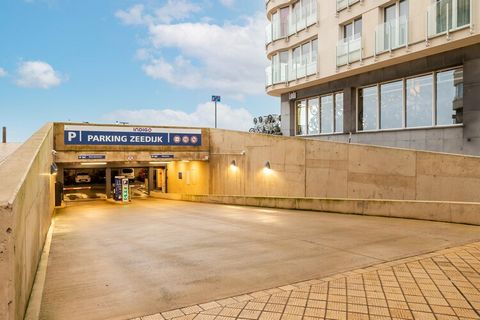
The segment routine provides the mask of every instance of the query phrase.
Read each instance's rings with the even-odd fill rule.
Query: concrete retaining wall
[[[284,137],[277,137],[211,129],[210,135],[210,194],[272,197],[289,197],[394,200],[467,202],[480,203],[480,157],[418,151],[412,150]],[[268,160],[271,165],[271,172],[264,172],[264,166]],[[230,166],[233,159],[237,162],[237,168],[233,171]]]
[[[441,202],[413,201],[383,200],[338,199],[304,198],[280,197],[262,197],[206,195],[168,194],[155,192],[151,195],[156,198],[174,200],[210,203],[273,208],[328,212],[336,213],[403,218],[465,224],[480,225],[480,203]]]
[[[53,160],[52,152],[53,146],[53,124],[48,124],[38,131],[0,166],[0,176],[2,180],[0,187],[0,320],[23,319],[47,232],[49,228],[54,208],[54,178],[49,171]]]

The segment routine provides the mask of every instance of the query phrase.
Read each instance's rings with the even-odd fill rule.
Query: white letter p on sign
[[[68,132],[68,140],[69,142],[76,138],[77,137],[77,133],[75,132]]]

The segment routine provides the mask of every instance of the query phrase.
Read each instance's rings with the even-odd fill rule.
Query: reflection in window
[[[318,134],[320,133],[319,120],[319,100],[320,99],[317,98],[313,99],[309,99],[308,102],[308,134],[313,135]]]
[[[399,81],[395,82],[380,85],[381,99],[380,111],[381,127],[383,129],[402,128],[403,124],[402,118],[403,110],[403,81]]]
[[[437,121],[437,125],[446,125],[462,123],[463,121],[463,69],[456,69],[437,73]]]
[[[285,7],[280,9],[280,37],[282,38],[288,36],[288,26],[289,20],[290,8],[289,7]]]
[[[334,131],[333,128],[333,95],[327,95],[329,96],[325,96],[321,97],[321,132],[324,133],[331,133]]]
[[[335,94],[335,132],[338,133],[342,133],[343,131],[343,125],[344,101],[344,97],[343,93],[337,93],[339,94]]]
[[[377,115],[378,97],[377,86],[372,86],[374,87],[363,88],[359,90],[359,101],[358,105],[359,119],[358,128],[360,131],[367,130],[373,130],[377,129]]]
[[[302,101],[297,101],[296,112],[297,112],[296,119],[297,125],[296,134],[299,135],[303,135],[307,134],[307,115],[306,104],[306,100],[300,100]]]
[[[433,75],[428,75],[406,80],[406,104],[407,112],[406,127],[415,127],[432,126],[433,87]]]

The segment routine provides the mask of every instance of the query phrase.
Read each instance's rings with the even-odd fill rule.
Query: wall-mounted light
[[[52,163],[50,169],[52,175],[56,175],[58,172],[58,166],[54,163]]]
[[[236,160],[232,160],[230,164],[230,168],[232,171],[236,171],[238,169]]]
[[[271,166],[269,161],[267,161],[264,166],[264,169],[263,170],[265,174],[270,174],[272,170],[271,171]]]
[[[189,160],[182,160],[181,162],[185,163],[189,163],[191,161]]]
[[[149,162],[149,164],[156,165],[167,165],[171,162]]]

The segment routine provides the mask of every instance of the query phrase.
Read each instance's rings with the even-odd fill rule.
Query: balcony
[[[473,0],[440,0],[429,7],[427,14],[428,37],[431,38],[438,35],[447,34],[447,37],[451,31],[453,31],[466,27],[471,27],[473,8],[472,6]]]
[[[294,12],[290,12],[287,20],[281,21],[279,17],[274,15],[272,18],[272,22],[266,27],[266,45],[274,41],[285,38],[305,29],[310,26],[315,24],[317,21],[317,12],[316,7],[303,7],[299,10]]]
[[[294,63],[289,66],[288,77],[288,81],[292,81],[304,78],[308,76],[316,74],[317,70],[317,63],[315,62],[304,62],[300,63]]]
[[[266,87],[277,84],[284,83],[288,83],[289,81],[293,81],[304,78],[308,76],[313,75],[317,73],[317,61],[308,63],[304,61],[300,63],[285,63],[277,64],[273,66],[268,66],[266,69]]]
[[[337,45],[337,66],[349,65],[349,64],[357,61],[362,60],[362,38],[358,35],[354,35],[354,36],[340,40]]]
[[[382,24],[377,26],[375,33],[375,55],[383,52],[391,51],[398,48],[408,46],[408,19],[405,15],[397,19]]]
[[[337,0],[337,12],[349,7],[355,3],[361,1],[359,0]]]

